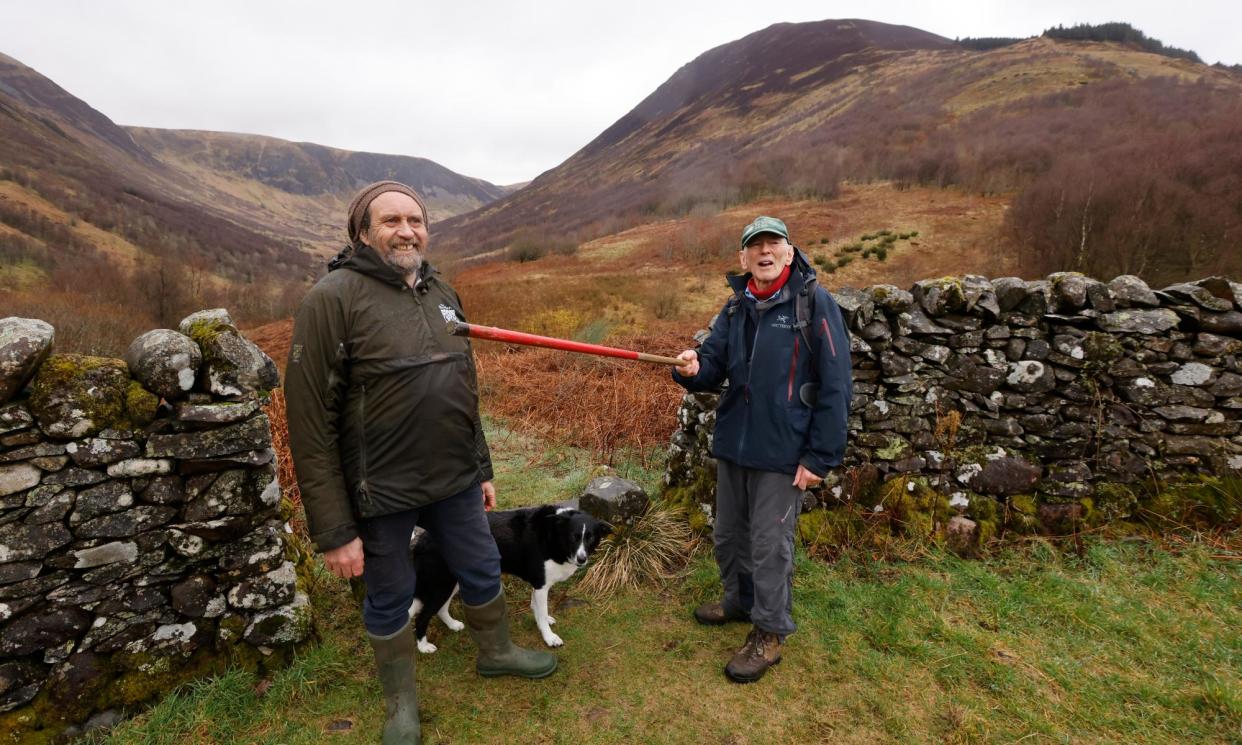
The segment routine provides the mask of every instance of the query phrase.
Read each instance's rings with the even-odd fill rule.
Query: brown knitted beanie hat
[[[354,196],[349,205],[347,228],[350,241],[355,243],[359,238],[360,226],[368,208],[371,202],[382,193],[392,191],[398,192],[408,195],[416,201],[421,209],[424,225],[429,227],[429,217],[425,204],[419,195],[410,187],[397,181],[386,180],[373,183],[365,187]]]

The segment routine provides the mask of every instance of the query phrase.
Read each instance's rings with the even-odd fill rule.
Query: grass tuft
[[[612,535],[603,542],[597,550],[595,561],[578,585],[578,589],[588,596],[598,599],[611,596],[619,591],[635,589],[645,585],[661,585],[677,576],[696,541],[689,528],[684,512],[678,509],[670,509],[652,504],[645,513],[632,524],[617,526]]]

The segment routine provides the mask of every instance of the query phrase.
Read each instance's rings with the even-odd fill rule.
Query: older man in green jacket
[[[408,543],[417,524],[434,533],[459,584],[468,628],[479,649],[477,668],[481,674],[543,677],[554,671],[557,659],[548,652],[524,650],[509,641],[498,553],[484,513],[495,505],[490,456],[479,418],[476,373],[469,341],[446,333],[447,320],[465,320],[459,296],[424,259],[429,242],[427,213],[420,196],[405,184],[389,181],[368,185],[352,200],[348,215],[349,246],[330,264],[330,272],[309,292],[297,314],[286,376],[290,444],[311,536],[331,572],[346,579],[361,575],[366,586],[363,617],[387,703],[383,743],[416,743],[421,740],[414,672],[415,639],[409,624],[416,580]]]

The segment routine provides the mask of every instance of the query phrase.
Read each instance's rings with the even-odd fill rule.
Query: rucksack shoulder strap
[[[813,275],[804,279],[803,285],[795,298],[795,328],[799,331],[808,350],[818,352],[818,345],[814,343],[814,336],[811,332],[811,325],[814,314],[814,300],[818,284]]]

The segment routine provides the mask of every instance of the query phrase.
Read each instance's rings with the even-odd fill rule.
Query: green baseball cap
[[[788,230],[784,222],[779,219],[767,216],[759,216],[746,226],[741,237],[741,247],[744,249],[749,240],[759,233],[773,233],[789,240]]]

